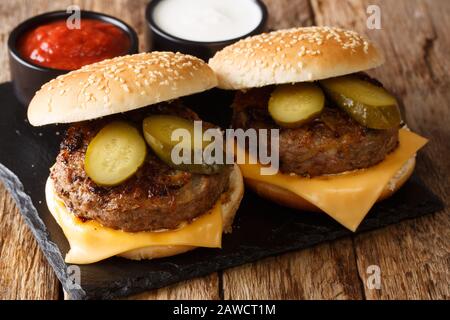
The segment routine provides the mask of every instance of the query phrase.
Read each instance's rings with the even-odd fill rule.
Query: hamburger
[[[324,212],[350,230],[355,231],[374,203],[388,197],[398,190],[411,175],[414,169],[416,152],[426,143],[425,139],[409,131],[402,121],[397,101],[379,81],[368,76],[365,71],[379,66],[385,61],[378,47],[355,32],[331,27],[307,27],[276,31],[246,38],[219,51],[208,63],[218,77],[218,88],[236,90],[233,106],[232,127],[246,129],[279,129],[279,169],[276,175],[261,175],[261,163],[252,164],[248,162],[239,164],[247,186],[263,197],[280,204],[300,210]]]
[[[205,62],[192,56],[166,52],[153,52],[115,58],[90,65],[57,78],[44,85],[35,95],[28,108],[28,120],[34,126],[62,123],[69,123],[55,163],[51,168],[45,191],[48,208],[68,240],[70,247],[65,259],[68,263],[85,264],[92,263],[114,256],[119,256],[134,260],[159,258],[175,255],[200,247],[221,247],[222,232],[230,232],[232,223],[243,194],[243,181],[239,168],[235,165],[207,164],[178,164],[171,161],[171,133],[178,128],[192,129],[192,122],[200,120],[196,113],[184,105],[180,98],[216,87],[216,76]],[[214,125],[204,122],[203,127],[216,129]]]

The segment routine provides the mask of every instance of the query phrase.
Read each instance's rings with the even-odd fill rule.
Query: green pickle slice
[[[387,129],[397,127],[401,124],[401,117],[397,102],[395,98],[383,88],[352,75],[350,75],[319,81],[327,94],[336,104],[350,115],[354,119],[362,125],[369,128],[376,129]]]
[[[203,140],[203,132],[201,132],[202,136],[201,146],[196,146],[194,142],[194,122],[190,120],[171,115],[152,115],[143,120],[143,130],[145,139],[150,147],[161,160],[175,169],[200,174],[216,174],[222,171],[227,165],[215,163],[211,164],[202,162],[198,164],[194,163],[194,154],[196,150],[202,153],[207,146],[212,142]],[[191,151],[190,160],[191,163],[175,163],[172,159],[172,150],[177,145]],[[188,131],[190,135],[190,141],[180,138],[180,140],[172,140],[172,133],[177,129],[184,129]]]
[[[318,85],[311,83],[298,83],[294,84],[287,84],[278,86],[272,93],[269,102],[268,110],[271,116],[277,124],[283,127],[290,128],[298,127],[315,118],[321,113],[324,107],[325,99],[324,94]]]
[[[90,178],[97,184],[103,186],[114,186],[123,182],[136,173],[140,166],[144,163],[147,152],[146,144],[138,129],[126,122],[121,121],[117,121],[109,124],[100,130],[88,146],[84,162],[85,171]]]

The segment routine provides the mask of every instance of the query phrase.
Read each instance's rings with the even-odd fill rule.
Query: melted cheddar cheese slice
[[[258,164],[238,164],[244,177],[272,184],[290,191],[302,197],[319,208],[348,229],[355,231],[368,212],[374,204],[389,181],[418,150],[427,143],[427,139],[402,128],[399,132],[399,147],[386,157],[381,163],[369,168],[338,175],[332,175],[310,178],[306,178],[279,173],[275,175],[261,175],[260,170],[262,166]]]
[[[46,200],[50,211],[57,222],[62,229],[70,245],[70,249],[65,258],[66,263],[85,264],[92,263],[132,250],[152,246],[187,246],[220,248],[222,236],[222,215],[220,199],[209,213],[202,215],[191,223],[179,228],[175,230],[151,232],[140,232],[132,233],[105,227],[94,221],[89,221],[83,222],[68,210],[62,201],[55,196],[53,185],[51,179],[48,179],[46,186]]]

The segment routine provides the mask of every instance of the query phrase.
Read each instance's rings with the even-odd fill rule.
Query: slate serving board
[[[300,213],[269,202],[248,191],[245,195],[236,217],[232,234],[224,236],[222,249],[198,249],[178,256],[151,261],[138,262],[119,258],[111,258],[99,263],[79,266],[81,284],[73,283],[74,270],[64,263],[64,257],[69,248],[67,240],[47,209],[44,194],[44,186],[49,173],[49,169],[54,162],[65,128],[64,124],[35,128],[29,125],[26,119],[26,107],[22,106],[14,96],[11,83],[2,83],[0,89],[0,178],[12,194],[26,222],[30,227],[40,246],[63,286],[72,299],[106,299],[124,296],[163,286],[187,279],[208,274],[215,271],[235,266],[287,251],[309,247],[322,242],[353,234],[324,214],[304,212]],[[391,198],[375,206],[357,230],[357,233],[377,228],[403,220],[435,212],[443,208],[443,203],[414,175],[407,184]],[[217,90],[186,98],[185,103],[196,111],[205,120],[227,127],[230,116],[230,104],[233,93]]]

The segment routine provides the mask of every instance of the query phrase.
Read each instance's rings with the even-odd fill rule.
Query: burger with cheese
[[[65,258],[68,263],[86,264],[96,262],[116,255],[131,259],[150,259],[176,255],[198,247],[221,247],[222,233],[230,231],[234,216],[243,195],[243,180],[238,166],[215,163],[182,164],[172,161],[171,153],[173,148],[172,131],[181,128],[192,133],[194,121],[199,120],[197,114],[183,105],[179,98],[216,87],[217,80],[209,65],[194,57],[177,53],[154,52],[116,58],[87,66],[59,77],[44,85],[31,101],[28,111],[29,122],[35,126],[57,123],[70,123],[46,185],[46,197],[48,208],[63,231],[71,247]],[[202,122],[205,128],[215,128],[212,124]]]
[[[396,99],[386,90],[380,82],[368,76],[364,71],[382,65],[384,59],[379,49],[356,32],[333,27],[308,27],[276,31],[247,38],[225,48],[216,54],[208,63],[218,76],[218,88],[237,90],[233,104],[233,127],[245,129],[279,129],[279,172],[274,175],[261,175],[260,164],[239,164],[247,185],[261,196],[283,205],[303,210],[324,212],[349,229],[355,231],[374,203],[391,195],[403,185],[413,172],[416,152],[426,143],[425,139],[409,131],[403,124]]]

